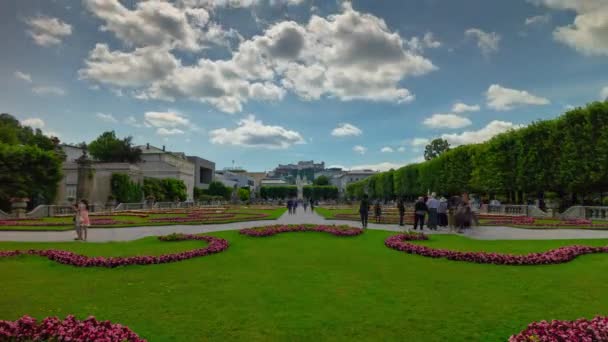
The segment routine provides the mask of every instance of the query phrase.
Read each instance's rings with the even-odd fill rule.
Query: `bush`
[[[225,200],[229,200],[231,198],[232,190],[231,188],[226,186],[222,183],[218,181],[214,181],[212,182],[211,182],[208,189],[204,190],[202,190],[202,194],[208,195],[211,196],[218,196]]]
[[[249,200],[250,198],[250,190],[245,188],[241,188],[239,189],[238,190],[238,196],[241,201],[245,202]]]
[[[182,180],[171,178],[160,179],[154,178],[145,178],[143,189],[146,198],[151,197],[160,202],[165,201],[173,201],[177,199],[184,201],[187,197],[187,188],[185,184]]]
[[[266,186],[260,188],[260,196],[265,199],[283,199],[297,196],[297,186]]]
[[[142,198],[142,188],[139,184],[132,182],[127,174],[116,173],[112,175],[111,180],[111,192],[114,197],[118,202],[125,203],[132,203],[141,202]]]

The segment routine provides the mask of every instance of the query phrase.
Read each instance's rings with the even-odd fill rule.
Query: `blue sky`
[[[27,124],[59,136],[63,142],[90,141],[105,130],[115,130],[119,136],[132,135],[137,143],[150,143],[214,160],[220,168],[233,163],[253,171],[271,170],[277,164],[311,159],[349,168],[365,166],[382,169],[419,161],[426,140],[443,136],[454,145],[484,141],[494,134],[540,119],[553,118],[571,107],[608,97],[608,0],[521,0],[403,1],[213,0],[150,1],[86,0],[82,2],[64,0],[12,1],[0,3],[0,39],[3,45],[0,67],[0,111],[10,113]]]

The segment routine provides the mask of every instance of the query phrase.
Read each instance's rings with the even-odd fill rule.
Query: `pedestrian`
[[[83,241],[87,241],[88,226],[89,227],[90,226],[89,211],[89,207],[88,202],[84,199],[83,199],[79,202],[78,206],[79,224],[81,232],[81,240]]]
[[[295,216],[296,215],[298,203],[298,201],[299,200],[295,199],[294,198],[292,208],[292,212]]]
[[[458,196],[452,196],[448,201],[448,225],[450,230],[452,231],[456,229],[455,219],[455,215],[458,208],[461,202],[460,197]]]
[[[424,201],[424,197],[420,196],[415,204],[415,208],[414,228],[412,229],[416,230],[418,226],[419,223],[420,225],[420,229],[422,232],[424,225],[425,215],[426,215],[428,211],[428,207]]]
[[[427,202],[427,206],[429,215],[427,226],[432,230],[437,230],[438,218],[438,211],[440,203],[438,199],[436,197],[436,193],[433,192]]]
[[[367,193],[364,195],[362,201],[361,199],[359,211],[362,225],[363,229],[366,229],[368,224],[368,218],[370,206]]]
[[[448,208],[448,203],[446,198],[442,197],[439,201],[439,206],[437,210],[438,216],[438,225],[443,228],[447,227],[448,223],[448,218],[447,214]]]
[[[311,196],[310,201],[310,206],[311,212],[314,212],[314,200]]]
[[[307,201],[303,201],[303,207],[305,213],[307,211],[308,203]]]
[[[397,208],[398,208],[399,216],[399,224],[400,226],[404,226],[404,225],[405,205],[403,197],[400,197],[398,201]]]
[[[381,205],[379,200],[375,203],[374,207],[374,211],[375,219],[376,223],[381,223],[382,209]]]
[[[74,213],[73,221],[74,225],[76,234],[76,238],[73,239],[75,240],[82,240],[82,233],[80,223],[80,216],[79,211],[78,204],[73,204],[72,209],[73,207]]]
[[[288,214],[291,215],[293,214],[293,201],[290,199],[289,198],[287,202]]]

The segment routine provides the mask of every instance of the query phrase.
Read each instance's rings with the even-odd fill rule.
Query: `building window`
[[[76,199],[77,187],[76,185],[67,185],[66,188],[66,199],[68,198],[72,198]]]

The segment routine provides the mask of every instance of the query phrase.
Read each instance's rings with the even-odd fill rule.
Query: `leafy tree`
[[[136,163],[141,161],[141,155],[142,151],[138,148],[133,147],[131,136],[121,139],[117,138],[114,131],[108,131],[103,133],[97,138],[91,142],[88,146],[89,153],[97,160],[103,162],[121,162]]]
[[[238,196],[241,201],[245,202],[249,200],[250,198],[250,190],[246,188],[239,188],[238,191]]]
[[[142,201],[142,187],[138,184],[131,181],[130,177],[127,174],[118,173],[112,174],[111,181],[111,192],[114,197],[118,202],[123,203],[134,203]]]
[[[218,181],[214,181],[212,182],[211,182],[208,189],[203,191],[206,195],[215,196],[220,196],[226,200],[230,200],[232,192],[232,188],[226,186],[222,183]]]
[[[265,186],[260,188],[260,196],[265,199],[283,199],[297,196],[297,186]]]
[[[441,154],[450,150],[450,145],[446,139],[437,138],[430,142],[425,148],[424,157],[426,161],[436,158],[441,155]]]
[[[329,178],[327,176],[323,175],[317,177],[313,182],[314,185],[321,186],[326,186],[330,184]]]
[[[51,138],[44,135],[40,129],[33,129],[27,126],[22,126],[18,120],[11,115],[5,113],[0,115],[0,143],[12,145],[20,144],[25,145],[34,145],[46,151],[55,150],[59,142],[58,138]]]
[[[144,195],[147,197],[153,197],[157,201],[174,201],[177,199],[183,202],[187,197],[187,188],[185,184],[182,180],[171,178],[160,179],[152,178],[145,178],[143,188]]]
[[[162,202],[171,200],[166,194],[165,190],[161,181],[161,179],[153,178],[145,178],[143,184],[143,191],[146,198],[153,197],[155,201]]]

